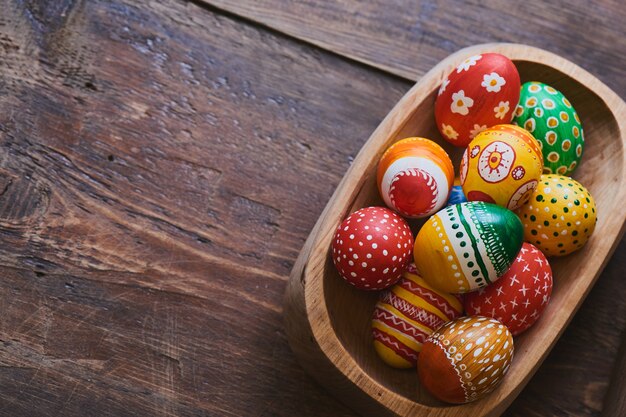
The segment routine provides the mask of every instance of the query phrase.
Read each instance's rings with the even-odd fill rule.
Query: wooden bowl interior
[[[618,125],[613,115],[601,98],[584,86],[548,65],[524,61],[514,61],[520,73],[522,83],[528,81],[542,81],[561,91],[572,103],[581,118],[586,140],[582,162],[573,177],[587,187],[595,199],[598,210],[598,223],[594,234],[585,247],[570,256],[550,259],[555,281],[552,298],[541,320],[523,335],[515,338],[515,358],[509,375],[514,375],[517,367],[531,349],[547,349],[550,343],[544,340],[550,332],[545,330],[550,324],[550,318],[552,314],[573,301],[569,290],[577,285],[578,272],[594,253],[594,241],[602,239],[603,233],[609,226],[604,220],[615,210],[620,209],[611,185],[620,183],[623,170],[624,152]],[[339,340],[367,376],[386,388],[411,401],[433,407],[444,406],[420,388],[415,370],[396,370],[384,364],[373,350],[370,326],[371,315],[379,293],[359,291],[348,285],[338,275],[328,255],[323,274],[323,287],[332,326]],[[442,139],[434,123],[434,103],[437,90],[433,90],[426,100],[417,105],[408,121],[395,136],[388,138],[387,146],[400,139],[411,136],[420,136],[432,139],[442,145],[450,155],[457,171],[463,149],[453,147]],[[375,162],[348,211],[371,205],[384,205],[378,193],[375,182]],[[413,222],[412,226],[416,232],[422,222]]]

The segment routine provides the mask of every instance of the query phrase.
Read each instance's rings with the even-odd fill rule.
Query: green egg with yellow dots
[[[515,111],[512,123],[524,128],[532,134],[538,141],[542,149],[544,164],[544,174],[571,175],[579,165],[583,154],[584,142],[584,133],[579,117],[571,103],[560,91],[544,83],[532,81],[524,83],[521,88],[520,99]]]
[[[597,215],[595,201],[587,189],[581,184],[569,177],[549,174],[543,174],[534,192],[527,203],[518,209],[516,213],[522,222],[524,229],[524,240],[534,245],[547,256],[562,256],[567,255],[583,247],[593,233],[597,220]]]

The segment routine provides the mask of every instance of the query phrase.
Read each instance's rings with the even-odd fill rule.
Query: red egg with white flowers
[[[553,283],[552,272],[546,256],[534,246],[528,243],[523,243],[521,250],[508,271],[496,282],[475,292],[467,294],[464,299],[464,304],[468,315],[481,315],[497,319],[508,327],[513,335],[517,335],[526,330],[538,320],[550,299]]]
[[[520,94],[520,79],[518,71],[510,59],[500,54],[494,53],[486,53],[467,58],[456,68],[449,75],[444,81],[439,89],[435,104],[435,116],[437,126],[443,137],[449,142],[457,146],[467,146],[472,139],[480,132],[495,125],[510,123],[513,117],[514,110],[518,103]]]
[[[408,222],[388,208],[372,206],[361,209],[349,215],[338,227],[332,241],[332,257],[334,264],[342,278],[355,287],[365,290],[378,290],[386,288],[396,283],[412,257],[413,238]]]

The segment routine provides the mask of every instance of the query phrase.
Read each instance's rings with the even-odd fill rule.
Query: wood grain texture
[[[571,62],[542,50],[514,44],[485,44],[464,49],[448,57],[426,74],[396,105],[368,139],[339,185],[311,233],[293,269],[288,285],[286,301],[286,325],[289,342],[302,364],[321,383],[326,385],[341,399],[367,416],[497,417],[507,408],[539,367],[577,310],[619,242],[626,223],[626,212],[620,209],[626,196],[626,185],[621,181],[626,175],[626,103],[598,80]],[[384,151],[393,143],[405,137],[422,135],[437,142],[448,151],[455,165],[459,163],[462,149],[454,148],[441,138],[433,117],[435,99],[440,84],[464,57],[482,54],[489,51],[500,53],[511,58],[518,68],[522,82],[538,78],[566,94],[580,113],[587,139],[585,159],[575,176],[593,195],[597,205],[611,215],[599,218],[594,235],[575,255],[559,258],[552,258],[550,262],[555,282],[550,301],[542,317],[531,329],[515,339],[515,356],[509,374],[497,388],[482,400],[466,404],[460,407],[438,402],[425,391],[411,374],[391,368],[382,362],[371,345],[370,317],[378,295],[357,290],[339,277],[329,254],[334,232],[346,215],[362,207],[382,204],[375,178],[376,167]]]
[[[626,373],[626,333],[624,333],[622,337],[622,342],[618,354],[604,401],[603,405],[602,416],[605,417],[626,415],[626,380],[623,378]]]
[[[0,272],[4,280],[0,292],[0,416],[356,416],[304,373],[288,347],[282,324],[282,308],[286,277],[308,233],[350,163],[373,129],[411,85],[245,22],[177,0],[143,2],[90,0],[0,0]],[[505,416],[598,414],[622,329],[626,328],[624,273],[626,248],[624,240],[577,316],[538,373]],[[613,66],[622,59],[611,55]]]
[[[152,2],[98,1],[28,2],[3,0],[0,4],[0,109],[0,261],[3,283],[0,289],[0,414],[7,416],[126,416],[287,416],[352,415],[313,383],[296,363],[285,340],[281,313],[286,276],[310,228],[364,139],[404,91],[407,85],[307,47],[178,1]]]
[[[407,1],[312,0],[298,1],[274,0],[195,0],[246,18],[337,53],[408,79],[416,80],[445,57],[463,47],[488,42],[508,42],[525,44],[546,49],[574,62],[591,72],[622,96],[626,93],[626,70],[623,65],[616,65],[626,48],[623,23],[626,18],[626,10],[620,0],[603,0],[594,2],[592,9],[584,0],[569,1],[561,0],[548,2],[537,0],[511,3],[505,0],[471,1],[450,0],[438,1],[411,0]]]

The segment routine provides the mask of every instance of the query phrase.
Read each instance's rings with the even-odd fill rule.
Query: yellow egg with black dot
[[[535,245],[547,256],[563,256],[571,253],[583,247],[593,232],[597,221],[596,205],[593,198],[587,189],[581,184],[569,177],[551,174],[544,174],[528,202],[516,211],[524,227],[524,240]]]

